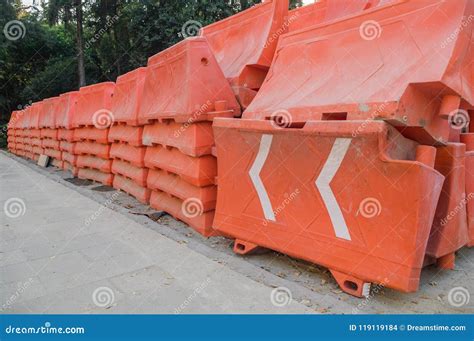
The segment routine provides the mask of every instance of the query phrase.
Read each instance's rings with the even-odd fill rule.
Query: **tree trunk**
[[[82,4],[82,0],[76,0],[76,17],[77,27],[76,32],[77,49],[78,57],[77,55],[78,63],[78,69],[79,87],[82,87],[86,85],[85,71],[84,60],[84,56],[83,33],[83,19]]]

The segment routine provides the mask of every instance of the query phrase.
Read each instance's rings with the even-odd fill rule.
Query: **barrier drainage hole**
[[[355,282],[351,281],[346,281],[345,280],[344,285],[347,289],[354,291],[357,291],[358,287],[358,286]]]
[[[244,251],[245,250],[245,246],[242,244],[237,244],[237,249],[241,251]]]
[[[207,66],[209,64],[209,60],[207,58],[203,58],[202,57],[201,62],[204,66]]]

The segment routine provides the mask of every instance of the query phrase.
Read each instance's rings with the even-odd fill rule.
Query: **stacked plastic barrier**
[[[73,118],[76,114],[79,91],[74,91],[59,96],[58,104],[56,108],[55,120],[58,131],[59,149],[62,154],[62,169],[72,172],[73,176],[78,176],[77,157],[75,153],[74,131]]]
[[[114,175],[114,179],[113,184],[114,188],[124,191],[143,203],[148,204],[150,199],[151,190],[147,188],[147,184],[148,170],[145,166],[144,160],[146,148],[143,144],[142,140],[143,136],[143,127],[138,124],[138,112],[142,99],[144,88],[144,84],[146,73],[146,68],[140,68],[122,76],[117,79],[112,105],[113,125],[110,129],[108,139],[111,144],[110,156],[113,160],[111,171]]]
[[[473,14],[473,1],[448,2],[420,0],[389,3],[340,20],[295,31],[281,37],[276,55],[268,76],[257,95],[240,120],[216,119],[215,130],[219,167],[218,200],[214,228],[237,238],[234,251],[244,254],[262,246],[329,267],[343,290],[357,296],[366,296],[371,283],[381,283],[385,286],[404,291],[416,291],[422,266],[435,261],[443,268],[454,267],[454,252],[468,243],[468,220],[465,206],[465,145],[449,143],[459,141],[461,129],[453,128],[452,117],[461,110],[472,111],[473,91],[462,84],[472,84],[474,74],[468,71],[473,61],[472,23],[464,20]],[[457,206],[460,212],[454,218],[450,215]],[[458,31],[459,35],[451,38],[450,33]],[[447,21],[439,17],[448,12]]]
[[[474,118],[473,26],[474,2],[469,0],[450,1],[434,0],[325,0],[288,12],[288,1],[266,1],[239,14],[201,29],[202,37],[188,39],[150,58],[148,66],[119,77],[116,83],[102,83],[35,104],[22,111],[13,112],[8,128],[8,147],[13,153],[35,160],[44,153],[53,157],[53,164],[71,170],[74,175],[111,185],[185,222],[204,236],[223,235],[235,238],[234,252],[247,255],[261,246],[328,267],[343,290],[355,296],[368,296],[372,282],[406,292],[417,291],[422,267],[433,264],[445,269],[455,268],[455,252],[465,246],[474,246],[474,125],[468,123]]]
[[[43,100],[43,105],[40,112],[39,121],[39,127],[41,130],[41,144],[42,152],[38,154],[43,154],[50,157],[50,162],[56,166],[62,168],[62,154],[60,150],[60,142],[58,138],[58,131],[56,128],[56,121],[55,117],[58,103],[59,101],[59,97],[52,98]]]
[[[274,56],[279,36],[287,31],[291,21],[288,15],[289,0],[268,0],[237,14],[203,28],[201,33],[207,40],[211,49],[225,76],[228,80],[242,108],[246,108],[254,98],[265,78]]]
[[[110,155],[110,144],[108,141],[108,133],[113,121],[113,116],[111,112],[111,107],[115,84],[112,82],[106,82],[80,88],[75,113],[72,117],[72,125],[74,129],[73,142],[74,140],[74,153],[77,157],[76,162],[76,166],[78,169],[78,178],[92,180],[109,186],[113,186],[112,161]]]
[[[19,111],[13,111],[11,115],[10,120],[7,127],[7,147],[10,152],[14,154],[18,155],[17,143],[19,146],[21,141],[18,135],[19,134],[19,130],[17,127],[18,122],[19,118]]]
[[[41,131],[39,125],[39,120],[40,114],[44,104],[44,102],[37,102],[33,103],[29,110],[27,111],[28,115],[27,119],[28,137],[26,146],[27,154],[27,158],[37,161],[39,157],[43,152],[41,140]]]
[[[467,222],[469,234],[469,239],[468,244],[469,248],[474,246],[474,181],[474,133],[465,133],[461,134],[460,141],[466,145],[465,172],[466,177],[465,180],[466,188],[466,192],[465,205],[467,213]],[[474,116],[471,111],[470,119],[474,118]],[[473,127],[474,126],[470,125],[471,132]]]
[[[24,125],[26,113],[28,107],[27,107],[20,111],[15,111],[12,113],[8,129],[13,126],[14,130],[15,144],[15,148],[14,153],[19,156],[24,157],[26,152],[25,149],[25,132]]]
[[[151,191],[150,206],[161,211],[165,211],[188,224],[204,236],[210,236],[215,234],[212,227],[216,197],[215,181],[217,166],[215,157],[211,155],[213,146],[212,121],[213,117],[232,117],[240,115],[240,107],[205,38],[190,38],[150,58],[147,66],[142,100],[138,116],[138,124],[144,125],[143,144],[147,146],[144,161],[149,170],[147,185]]]

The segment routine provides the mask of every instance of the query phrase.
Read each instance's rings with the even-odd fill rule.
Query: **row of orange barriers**
[[[234,252],[247,255],[261,246],[328,267],[343,290],[357,296],[367,296],[373,283],[407,292],[418,290],[421,268],[434,263],[445,270],[454,268],[456,250],[474,245],[474,138],[469,122],[474,113],[474,43],[473,39],[474,3],[469,0],[452,1],[432,0],[326,0],[288,12],[288,0],[272,0],[202,29],[201,37],[189,38],[150,58],[147,65],[118,78],[116,83],[101,83],[37,103],[23,111],[14,111],[9,127],[9,149],[15,154],[35,160],[41,153],[52,157],[55,165],[71,171],[74,176],[94,180],[126,192],[155,209],[167,212],[207,237],[221,235],[235,239]]]

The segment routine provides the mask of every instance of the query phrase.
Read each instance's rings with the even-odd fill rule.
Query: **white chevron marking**
[[[330,184],[335,176],[341,165],[352,141],[350,138],[337,138],[333,146],[329,156],[318,178],[315,183],[321,195],[331,220],[336,236],[343,239],[351,240],[350,234],[340,207],[330,186]]]
[[[257,192],[264,214],[265,218],[270,221],[276,221],[275,215],[267,192],[263,183],[260,177],[260,173],[262,170],[269,154],[273,138],[273,135],[263,134],[260,143],[259,151],[255,160],[249,172],[250,177]]]

